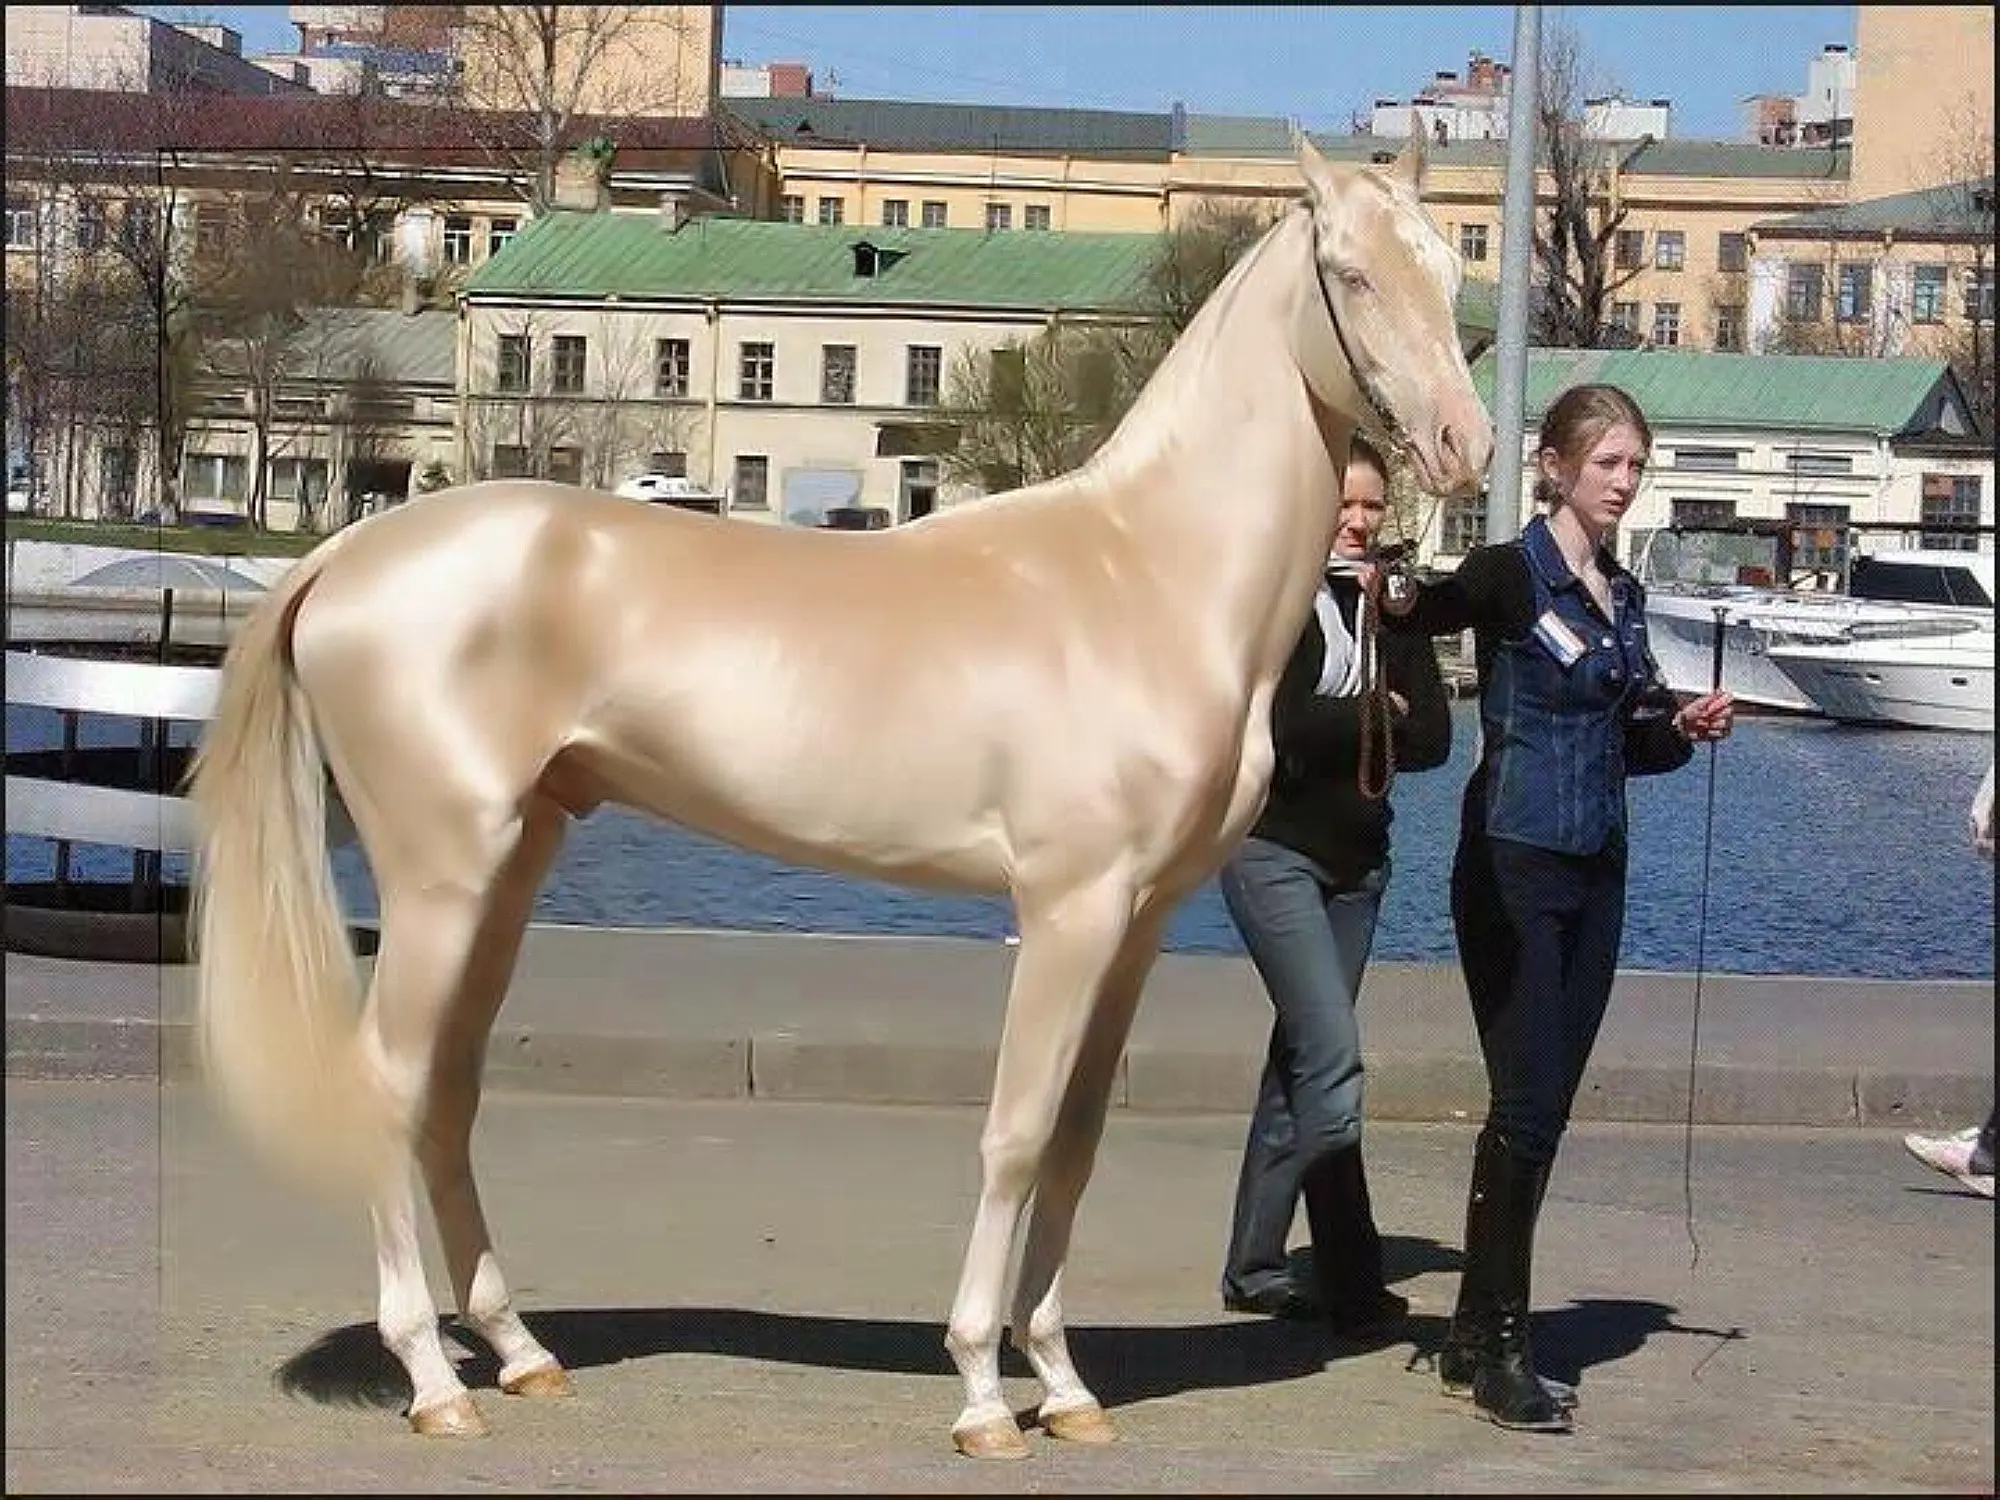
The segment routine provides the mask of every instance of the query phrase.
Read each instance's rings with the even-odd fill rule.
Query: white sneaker
[[[1993,1196],[1991,1172],[1982,1175],[1985,1186],[1981,1188],[1971,1169],[1980,1128],[1974,1126],[1946,1135],[1906,1134],[1903,1139],[1906,1149],[1921,1162],[1941,1173],[1953,1177],[1989,1197]]]

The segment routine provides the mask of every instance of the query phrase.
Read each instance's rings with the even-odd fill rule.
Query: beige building
[[[26,5],[7,8],[5,30],[6,86],[148,93],[262,94],[306,92],[301,85],[277,76],[242,56],[240,34],[221,25],[173,25],[116,5]]]
[[[475,108],[506,110],[535,108],[550,73],[541,59],[552,55],[554,79],[580,81],[562,102],[564,108],[588,116],[707,116],[720,96],[721,5],[541,6],[491,5],[458,7],[457,55],[463,68],[460,98]]]
[[[1855,201],[1883,198],[1935,185],[1992,175],[1995,120],[1995,36],[1993,7],[1985,5],[1913,6],[1858,5],[1857,16],[1854,155],[1848,194]]]

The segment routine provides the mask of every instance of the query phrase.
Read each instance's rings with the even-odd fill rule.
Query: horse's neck
[[[1296,216],[1281,223],[1218,289],[1172,350],[1110,440],[1075,478],[1132,533],[1159,549],[1160,574],[1178,591],[1177,608],[1213,615],[1232,640],[1250,639],[1261,668],[1282,660],[1302,619],[1332,538],[1352,417],[1315,400],[1293,356],[1301,319],[1317,309],[1300,307],[1301,291],[1311,291],[1311,225]]]

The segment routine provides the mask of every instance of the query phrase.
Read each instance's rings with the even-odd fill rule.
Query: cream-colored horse
[[[1455,334],[1458,261],[1418,203],[1414,151],[1392,171],[1327,163],[1307,143],[1300,163],[1311,195],[1281,218],[1218,288],[1102,451],[1072,475],[871,534],[738,524],[536,481],[492,481],[433,496],[351,526],[299,562],[238,631],[192,784],[206,836],[198,873],[201,1036],[211,1080],[253,1138],[366,1194],[378,1246],[380,1334],[413,1380],[410,1421],[420,1433],[480,1433],[485,1420],[445,1354],[420,1260],[411,1161],[421,1167],[461,1316],[496,1350],[505,1392],[561,1394],[570,1380],[511,1306],[468,1159],[485,1048],[536,893],[570,818],[613,800],[783,859],[916,885],[1011,894],[1021,934],[981,1150],[984,1178],[945,1340],[966,1387],[952,1438],[967,1454],[1015,1457],[1027,1446],[1002,1393],[999,1359],[1011,1248],[1032,1203],[1010,1324],[1045,1391],[1038,1419],[1051,1435],[1104,1442],[1113,1429],[1066,1351],[1060,1276],[1136,1003],[1170,911],[1223,861],[1259,808],[1271,768],[1268,703],[1327,556],[1351,432],[1393,426],[1434,494],[1477,485],[1493,440]],[[383,929],[365,1007],[324,855],[326,765],[372,865]]]

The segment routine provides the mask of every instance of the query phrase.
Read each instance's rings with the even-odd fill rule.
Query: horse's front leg
[[[998,1365],[1006,1271],[1023,1209],[1042,1171],[1045,1151],[1067,1092],[1100,989],[1131,922],[1131,888],[1125,880],[1108,877],[1050,896],[1024,891],[1017,897],[1020,937],[989,1110],[981,1142],[983,1181],[970,1241],[947,1329],[946,1346],[965,1383],[966,1404],[951,1430],[956,1448],[971,1457],[1024,1457],[1028,1448],[1003,1395]]]
[[[1150,912],[1133,924],[1105,976],[1034,1192],[1032,1213],[1011,1318],[1014,1341],[1021,1347],[1044,1386],[1045,1396],[1037,1416],[1051,1437],[1089,1443],[1115,1441],[1116,1429],[1076,1370],[1068,1352],[1060,1284],[1080,1199],[1091,1175],[1121,1057],[1143,987],[1156,959],[1165,918]]]

